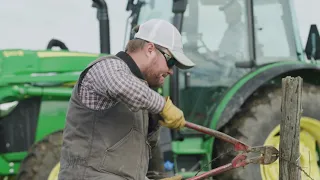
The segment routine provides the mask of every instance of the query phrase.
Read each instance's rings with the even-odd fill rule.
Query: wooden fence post
[[[279,180],[301,180],[301,173],[299,168],[300,164],[300,152],[299,148],[300,134],[300,121],[302,110],[301,100],[302,98],[302,87],[303,79],[300,77],[292,77],[288,76],[282,79],[282,91],[281,114],[280,135],[279,162],[280,168],[279,166],[280,173]]]

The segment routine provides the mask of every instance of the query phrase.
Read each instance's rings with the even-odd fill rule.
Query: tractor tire
[[[60,151],[62,144],[62,131],[58,131],[49,135],[44,139],[38,142],[31,147],[26,158],[22,162],[16,180],[46,180],[48,177],[51,171],[60,160]]]
[[[270,86],[261,88],[252,95],[242,106],[238,113],[234,116],[228,124],[218,131],[223,132],[251,146],[259,146],[264,144],[267,137],[274,128],[280,124],[281,116],[281,107],[282,89],[278,86]],[[320,87],[318,86],[308,84],[304,82],[303,84],[302,97],[302,106],[303,112],[302,116],[306,116],[320,120],[319,101],[320,103]],[[234,169],[223,173],[217,176],[213,177],[216,180],[262,180],[259,164],[250,164],[246,166],[247,167]],[[231,145],[216,138],[214,143],[213,158],[220,156],[216,161],[213,161],[212,166],[214,168],[231,162],[232,158],[237,154],[233,153],[226,153],[226,151],[232,149]]]

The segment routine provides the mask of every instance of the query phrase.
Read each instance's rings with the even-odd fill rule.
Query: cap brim
[[[176,51],[170,51],[173,56],[178,62],[176,66],[181,69],[187,69],[191,68],[195,66],[195,62],[194,64],[184,53]]]

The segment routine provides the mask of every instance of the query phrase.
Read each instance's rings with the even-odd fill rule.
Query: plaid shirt
[[[140,109],[147,109],[151,113],[158,114],[163,108],[165,103],[165,99],[159,94],[150,88],[149,87],[146,82],[143,82],[132,73],[126,63],[120,60],[116,59],[110,59],[106,60],[103,60],[97,63],[90,68],[87,73],[84,77],[81,84],[80,88],[79,95],[83,103],[88,107],[95,110],[101,110],[105,109],[110,108],[115,105],[120,101],[126,104],[131,111],[137,111]]]

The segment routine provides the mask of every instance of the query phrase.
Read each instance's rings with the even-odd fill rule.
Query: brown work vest
[[[83,105],[78,95],[78,84],[82,79],[89,68],[97,62],[111,58],[120,58],[116,56],[107,56],[98,59],[89,65],[81,74],[78,82],[74,88],[70,101],[66,119],[66,123],[63,135],[63,143],[61,152],[59,180],[87,179],[94,180],[122,180],[126,179],[133,180],[144,180],[148,169],[148,164],[150,156],[150,143],[156,142],[158,138],[158,131],[148,132],[149,118],[147,110],[140,110],[136,112],[130,111],[125,104],[120,102],[110,109],[100,111],[96,110],[92,110]],[[133,62],[124,61],[129,64]]]

